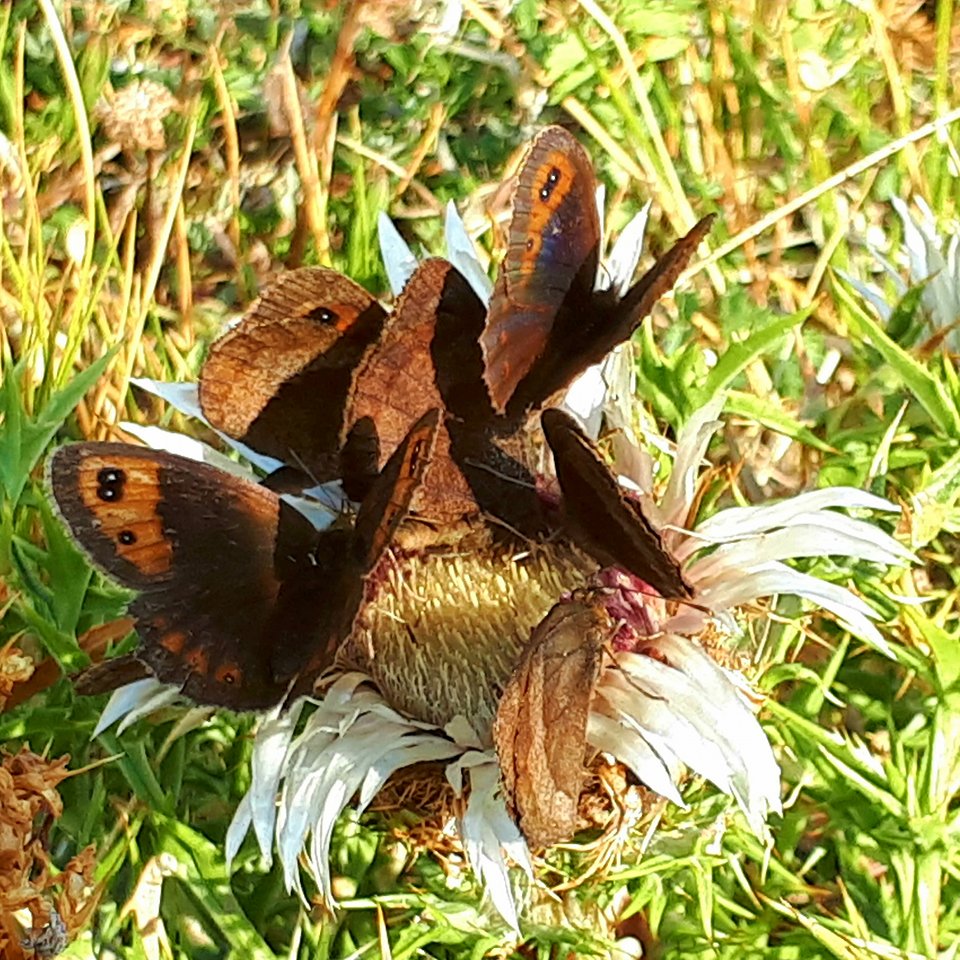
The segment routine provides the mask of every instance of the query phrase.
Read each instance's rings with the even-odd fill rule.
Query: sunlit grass
[[[960,490],[960,387],[953,359],[926,345],[920,296],[907,294],[886,322],[831,267],[862,277],[879,269],[865,242],[884,234],[893,255],[905,240],[888,198],[922,195],[944,225],[957,218],[959,168],[955,81],[960,32],[953,3],[917,4],[600,4],[518,3],[510,12],[471,1],[453,38],[409,18],[405,4],[353,4],[351,14],[243,8],[154,11],[77,3],[69,15],[44,0],[0,11],[0,351],[0,644],[14,644],[37,660],[35,676],[15,686],[0,721],[7,749],[72,757],[71,768],[112,758],[59,785],[65,808],[46,839],[56,865],[93,843],[102,890],[93,930],[71,946],[72,956],[353,956],[425,956],[513,955],[483,910],[476,885],[448,860],[397,845],[387,826],[409,827],[414,817],[371,815],[341,823],[334,862],[345,910],[329,919],[284,893],[280,876],[245,846],[231,875],[223,862],[223,833],[249,781],[249,718],[191,715],[184,736],[170,736],[182,713],[89,740],[102,703],[75,697],[64,676],[107,642],[123,642],[124,626],[97,630],[123,615],[125,595],[89,571],[52,514],[41,487],[41,463],[51,446],[73,437],[114,437],[121,419],[183,424],[130,389],[130,376],[193,380],[207,342],[252,299],[263,277],[302,262],[329,262],[379,294],[387,288],[376,245],[376,213],[386,208],[415,248],[441,250],[443,205],[453,198],[485,250],[496,250],[508,199],[501,175],[537,126],[556,121],[578,128],[605,182],[614,232],[650,197],[655,201],[652,243],[660,247],[710,209],[720,213],[711,262],[639,336],[639,398],[662,421],[675,426],[719,387],[731,388],[727,433],[710,458],[728,468],[717,490],[746,502],[837,482],[868,488],[905,505],[898,533],[923,561],[913,573],[821,564],[818,573],[857,587],[883,614],[896,662],[872,654],[828,619],[779,616],[741,652],[769,702],[762,716],[784,766],[785,814],[765,851],[721,797],[694,781],[684,791],[689,810],[663,810],[658,831],[641,829],[622,857],[531,917],[529,956],[586,952],[604,909],[620,934],[666,956],[765,957],[954,956],[960,939],[960,840],[955,819],[960,768],[955,552]],[[176,102],[144,101],[127,117],[112,95],[133,83],[161,83]],[[586,868],[582,860],[558,853],[552,883]]]

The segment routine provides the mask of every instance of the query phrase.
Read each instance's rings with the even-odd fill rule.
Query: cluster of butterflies
[[[535,137],[517,179],[507,249],[488,309],[452,264],[437,258],[421,263],[389,314],[365,289],[330,269],[304,267],[279,276],[237,326],[213,345],[200,377],[199,394],[204,415],[216,429],[292,466],[282,482],[311,484],[339,477],[358,510],[320,532],[278,493],[278,477],[261,484],[170,454],[117,443],[78,443],[57,449],[48,464],[52,494],[68,527],[95,565],[137,594],[131,605],[140,640],[135,651],[90,667],[76,682],[83,692],[100,692],[148,675],[179,686],[193,701],[243,710],[264,708],[311,689],[353,627],[368,579],[403,524],[416,522],[439,532],[482,523],[502,537],[568,536],[603,564],[613,563],[635,573],[665,596],[688,597],[689,587],[638,508],[623,492],[575,421],[549,404],[583,371],[629,335],[676,279],[710,226],[704,219],[624,294],[594,290],[601,240],[593,170],[584,150],[568,132],[552,126]],[[562,503],[547,502],[518,452],[520,435],[537,414],[556,463]]]

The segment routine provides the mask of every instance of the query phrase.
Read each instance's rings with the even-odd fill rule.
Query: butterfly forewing
[[[295,596],[301,604],[318,580],[315,554],[320,536],[305,519],[268,490],[248,480],[178,456],[120,444],[79,443],[61,448],[52,455],[49,472],[54,499],[76,540],[99,568],[123,585],[139,592],[129,606],[142,641],[134,656],[163,681],[181,685],[185,693],[198,702],[244,709],[263,708],[279,700],[285,688],[271,670],[272,650],[277,643],[302,648],[315,641],[316,614],[306,604],[294,613],[283,605]],[[283,636],[274,629],[280,619],[291,628]]]
[[[272,283],[237,326],[213,344],[200,378],[200,403],[207,420],[217,429],[255,449],[304,470],[314,481],[326,481],[336,476],[344,405],[356,366],[379,335],[387,314],[368,292],[344,276],[326,268],[314,267],[288,271]]]
[[[659,300],[673,288],[677,280],[708,233],[715,219],[714,215],[710,214],[702,219],[685,235],[674,243],[628,291],[604,320],[602,328],[593,327],[584,343],[584,360],[590,363],[597,362],[615,346],[629,338]]]
[[[373,477],[357,477],[357,469],[372,466],[370,451],[378,450],[383,462],[402,440],[410,423],[431,407],[442,409],[430,472],[420,485],[413,506],[425,518],[443,526],[484,512],[526,530],[525,519],[538,517],[539,507],[530,474],[495,444],[491,437],[495,415],[482,380],[483,361],[478,339],[484,323],[484,306],[459,272],[445,260],[431,259],[424,261],[409,280],[377,344],[369,350],[357,370],[346,411],[347,441],[344,445],[344,475],[348,490],[363,491]],[[375,426],[376,434],[371,437],[367,424]]]
[[[528,374],[547,347],[560,311],[568,298],[585,299],[593,287],[599,253],[600,227],[595,198],[595,179],[588,156],[576,139],[561,127],[547,127],[535,138],[520,170],[514,196],[507,250],[493,291],[486,328],[481,339],[485,365],[484,377],[495,409],[505,411],[519,383]]]
[[[549,445],[553,453],[557,475],[563,496],[564,513],[579,541],[601,564],[621,567],[639,577],[667,598],[688,598],[693,595],[678,563],[664,547],[659,533],[643,514],[638,503],[628,496],[573,418],[559,409],[548,409],[541,415],[541,422]]]

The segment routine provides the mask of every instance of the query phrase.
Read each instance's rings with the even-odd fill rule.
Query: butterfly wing
[[[271,669],[274,646],[281,643],[299,649],[316,644],[317,611],[304,601],[322,587],[324,573],[317,563],[319,535],[303,517],[268,490],[248,480],[181,457],[122,444],[82,443],[59,448],[49,461],[49,481],[57,507],[80,546],[99,568],[123,585],[139,592],[130,607],[141,641],[134,657],[162,681],[181,685],[185,694],[197,702],[240,709],[264,708],[282,698],[286,682]]]
[[[312,266],[286,272],[270,285],[239,325],[215,342],[201,372],[200,405],[209,422],[217,429],[255,449],[303,469],[317,482],[335,478],[339,466],[338,451],[344,405],[355,367],[381,331],[386,313],[376,300],[360,286],[333,270]]]
[[[484,378],[496,411],[505,412],[515,391],[545,351],[566,300],[588,302],[594,284],[599,254],[600,226],[595,197],[595,179],[587,152],[570,133],[559,127],[548,127],[536,137],[519,172],[507,242],[507,250],[493,291],[486,328],[481,338],[485,365]],[[581,316],[575,320],[581,324],[589,319]]]
[[[649,314],[659,299],[671,290],[714,222],[715,216],[711,214],[703,218],[684,236],[675,242],[621,298],[612,300],[601,310],[596,312],[597,321],[586,328],[582,335],[582,343],[578,344],[578,351],[581,357],[580,368],[573,373],[574,377],[588,366],[601,360],[613,347],[629,338],[643,319]],[[602,303],[603,295],[598,296]]]
[[[659,299],[671,290],[713,223],[713,214],[698,221],[691,231],[679,240],[620,298],[612,291],[591,292],[588,299],[578,302],[574,299],[568,300],[558,320],[558,331],[548,342],[538,363],[517,389],[511,407],[526,410],[538,407],[565,388],[590,366],[601,361],[614,347],[630,338],[640,323],[651,311]]]
[[[576,831],[579,799],[584,783],[587,724],[591,699],[600,674],[603,644],[614,632],[609,615],[597,604],[579,597],[555,605],[535,630],[505,688],[499,704],[493,732],[501,770],[503,792],[507,805],[531,847],[545,847],[569,840]]]
[[[582,544],[601,564],[621,567],[641,578],[666,598],[690,598],[693,592],[685,580],[679,564],[664,547],[659,533],[643,514],[637,502],[627,496],[590,441],[573,418],[559,409],[548,409],[540,416],[543,429],[554,456],[556,471],[563,496],[564,514]]]
[[[434,407],[416,421],[401,441],[370,488],[359,510],[350,540],[342,554],[340,568],[329,577],[340,600],[337,622],[325,632],[330,639],[325,647],[315,646],[313,654],[305,663],[290,693],[290,699],[309,693],[319,677],[329,665],[341,642],[349,636],[366,590],[366,578],[374,571],[400,525],[408,515],[414,497],[430,466],[439,431],[440,411]]]
[[[530,475],[489,439],[490,425],[495,416],[483,382],[483,361],[478,339],[486,319],[483,305],[461,274],[443,259],[424,260],[409,280],[379,340],[358,366],[345,417],[349,430],[344,448],[346,467],[371,463],[370,451],[377,448],[365,424],[375,424],[381,462],[400,446],[409,424],[429,408],[442,409],[431,468],[417,491],[414,509],[425,518],[445,525],[481,511],[500,516],[508,509],[534,517],[539,508]],[[351,469],[344,470],[351,491],[359,488]]]
[[[394,536],[401,522],[407,517],[415,495],[431,465],[440,430],[440,409],[432,408],[416,421],[390,457],[362,503],[356,519],[354,553],[361,572],[365,574],[374,568]]]
[[[131,683],[154,676],[149,668],[134,652],[124,655],[111,657],[93,665],[72,677],[76,692],[85,696],[95,695],[111,691]]]
[[[351,431],[344,449],[356,448],[356,424],[375,423],[382,462],[400,446],[410,425],[428,409],[444,407],[434,355],[434,346],[438,338],[438,313],[455,297],[460,311],[460,327],[445,332],[451,335],[448,348],[458,352],[461,344],[472,345],[476,353],[476,386],[482,394],[479,349],[475,343],[483,324],[483,306],[461,275],[445,260],[430,259],[422,263],[408,281],[376,345],[369,350],[356,371],[344,418]],[[454,521],[477,510],[468,484],[451,458],[449,437],[445,425],[440,423],[432,469],[417,497],[417,510],[440,522]]]

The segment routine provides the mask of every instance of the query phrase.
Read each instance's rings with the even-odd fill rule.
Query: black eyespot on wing
[[[541,189],[539,193],[540,198],[544,201],[550,200],[549,199],[557,185],[560,181],[561,177],[560,171],[554,166],[549,173],[545,184]]]
[[[309,318],[325,325],[334,326],[339,322],[340,318],[337,312],[327,307],[323,306],[312,311],[308,314]]]
[[[104,502],[113,502],[122,499],[127,476],[123,470],[115,468],[102,468],[97,475],[97,497]]]

